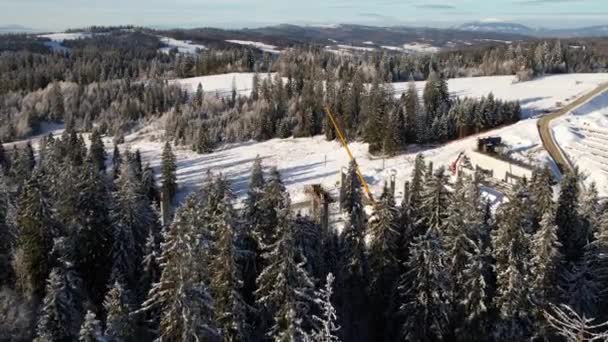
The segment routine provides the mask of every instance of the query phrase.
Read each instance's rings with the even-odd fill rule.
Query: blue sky
[[[538,27],[570,27],[608,24],[608,0],[375,0],[170,0],[0,0],[0,26],[16,24],[39,29],[54,30],[95,25],[108,25],[127,24],[158,27],[201,27],[208,26],[234,28],[251,27],[283,23],[300,24],[322,24],[353,23],[375,25],[399,25],[445,27],[470,21],[504,21],[517,22]]]

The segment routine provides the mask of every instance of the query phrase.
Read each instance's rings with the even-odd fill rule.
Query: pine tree
[[[35,341],[40,342],[63,341],[67,341],[75,339],[75,337],[70,330],[71,320],[77,318],[72,316],[71,307],[74,303],[67,290],[65,275],[60,268],[54,268],[49,275],[48,283],[40,316],[37,328],[37,336]]]
[[[391,156],[395,156],[402,146],[403,129],[404,130],[402,122],[402,114],[397,107],[394,111],[388,114],[387,126],[384,134],[383,145],[383,150],[386,155]]]
[[[67,341],[76,340],[79,333],[80,326],[84,315],[82,308],[84,298],[81,289],[82,283],[73,266],[73,244],[68,238],[60,238],[55,240],[53,249],[53,253],[57,258],[58,266],[53,269],[49,276],[45,295],[37,327],[37,336],[36,341]]]
[[[575,309],[579,310],[584,308],[586,311],[579,311],[591,315],[596,308],[601,308],[608,300],[608,213],[604,212],[600,219],[594,236],[594,240],[586,245],[584,257],[580,263],[574,265],[572,271],[566,273],[574,278],[566,277],[567,285],[571,283],[570,290],[576,292],[576,296],[570,297],[570,291],[564,293],[565,298],[571,299],[571,303]],[[589,293],[584,296],[581,289],[590,289]],[[602,318],[608,316],[602,312],[600,312]]]
[[[162,154],[162,162],[161,171],[162,183],[161,190],[167,201],[172,201],[174,197],[177,190],[176,173],[176,160],[175,156],[172,151],[170,142],[166,142]]]
[[[448,206],[451,200],[451,195],[447,188],[447,177],[443,168],[439,168],[434,174],[432,171],[432,165],[429,165],[425,178],[425,183],[422,195],[421,204],[421,209],[424,218],[423,225],[428,229],[436,229],[442,236],[445,232],[447,223],[448,211]]]
[[[162,253],[160,258],[161,276],[159,282],[155,283],[142,307],[138,312],[147,312],[157,309],[161,312],[159,332],[159,339],[171,341],[192,341],[217,337],[217,331],[214,320],[214,304],[208,285],[207,266],[209,262],[205,247],[211,243],[205,231],[205,223],[202,219],[203,209],[197,198],[191,195],[177,212],[174,220],[164,238],[165,242],[161,245]]]
[[[557,302],[558,296],[556,283],[557,285],[559,282],[561,256],[559,252],[560,244],[557,237],[557,227],[553,222],[553,215],[551,211],[544,215],[540,225],[540,229],[536,232],[532,238],[530,250],[532,256],[530,269],[531,281],[531,293],[533,302],[536,308],[537,322],[542,320],[542,313],[549,308],[549,304]],[[541,335],[546,334],[546,329],[541,323],[537,330]]]
[[[583,232],[588,235],[584,237],[585,241],[592,241],[594,238],[594,232],[599,226],[599,219],[601,212],[601,208],[598,191],[595,182],[593,182],[587,187],[586,187],[580,196],[579,203],[580,201],[579,212],[580,222]]]
[[[483,340],[488,331],[488,313],[490,309],[489,302],[489,285],[487,282],[488,267],[485,253],[480,247],[476,246],[471,251],[467,253],[467,262],[465,267],[457,282],[462,290],[463,296],[459,297],[459,303],[465,316],[461,327],[456,333],[464,338],[461,339],[470,341],[477,340]],[[453,316],[457,319],[463,319],[456,316]]]
[[[530,316],[531,310],[529,302],[530,289],[525,285],[529,272],[529,246],[528,237],[525,231],[528,224],[523,209],[528,204],[524,197],[525,189],[520,187],[508,203],[503,206],[498,222],[498,227],[492,236],[493,254],[495,261],[495,270],[497,278],[497,288],[494,303],[499,312],[500,322],[496,331],[496,338],[504,339],[508,338],[517,339],[526,338],[530,333]]]
[[[406,127],[406,142],[413,142],[418,141],[417,137],[418,129],[417,125],[418,121],[419,109],[419,105],[418,92],[412,75],[410,75],[410,78],[407,91],[405,95],[405,113],[406,117],[405,121]]]
[[[114,145],[114,147],[112,159],[112,175],[113,179],[117,179],[120,173],[122,161],[122,157],[119,150],[117,145]]]
[[[348,341],[358,338],[365,340],[369,333],[367,325],[369,302],[367,291],[370,271],[366,251],[365,233],[366,227],[366,218],[360,199],[353,207],[348,219],[343,229],[341,238],[340,263],[341,266],[339,274],[341,275],[340,284],[341,290],[339,294],[342,304],[340,308],[340,317],[342,324],[342,336],[344,340]]]
[[[144,256],[142,262],[142,271],[139,284],[142,289],[138,291],[142,296],[146,296],[152,285],[158,281],[160,277],[160,270],[158,262],[158,249],[156,237],[153,231],[150,231],[148,235],[144,249]]]
[[[402,314],[405,319],[403,326],[403,332],[405,340],[420,341],[434,341],[444,339],[449,332],[450,302],[451,282],[448,272],[444,272],[446,268],[446,255],[439,236],[437,229],[430,229],[423,235],[415,237],[410,249],[410,258],[406,267],[409,271],[401,279],[400,293],[403,299],[403,303],[400,308]]]
[[[4,147],[1,141],[0,142],[0,169],[2,169],[2,172],[7,173],[9,170],[10,164],[10,160],[4,149]]]
[[[583,255],[579,261],[572,262],[570,267],[563,273],[564,280],[563,291],[563,301],[569,305],[574,311],[585,315],[588,317],[596,317],[603,312],[599,308],[602,285],[599,278],[592,266],[596,257],[596,253],[594,250],[594,246],[589,244],[584,248]]]
[[[265,182],[263,173],[261,160],[258,155],[253,164],[250,180],[249,187],[245,201],[243,213],[243,219],[244,223],[241,227],[240,235],[239,239],[242,243],[243,254],[240,263],[243,274],[243,288],[244,298],[249,305],[253,305],[254,301],[255,281],[258,274],[258,266],[261,261],[261,246],[258,245],[255,233],[256,229],[264,222],[263,212],[263,193],[265,186]]]
[[[561,189],[556,211],[555,222],[558,227],[558,237],[562,247],[561,253],[567,262],[574,262],[579,260],[582,256],[588,232],[584,232],[580,224],[578,213],[579,204],[578,197],[578,189],[579,177],[578,173],[567,172],[564,176],[561,183]]]
[[[58,82],[54,82],[50,89],[48,93],[49,109],[49,115],[52,120],[63,120],[65,112],[64,101],[62,93],[61,88]]]
[[[85,319],[82,326],[80,330],[78,341],[83,342],[101,342],[105,341],[103,336],[101,327],[101,323],[96,317],[95,313],[89,310],[85,315]]]
[[[28,296],[44,296],[45,281],[50,271],[51,263],[49,256],[53,246],[53,238],[56,234],[55,229],[55,223],[52,218],[51,207],[46,197],[42,191],[40,183],[36,177],[32,177],[25,185],[18,202],[17,223],[19,228],[19,232],[17,244],[18,248],[22,249],[24,254],[24,263],[26,268],[28,287],[27,292]]]
[[[215,301],[215,315],[223,341],[243,341],[247,339],[249,333],[246,321],[247,306],[240,292],[243,285],[241,273],[237,261],[238,250],[236,245],[234,213],[228,196],[225,196],[219,206],[216,226],[217,239],[214,248],[215,254],[209,268],[214,271],[211,277],[211,287]]]
[[[320,307],[321,317],[313,315],[313,319],[316,323],[316,329],[312,336],[314,341],[319,342],[338,342],[340,341],[339,337],[335,335],[340,328],[337,324],[337,313],[332,303],[333,285],[335,278],[332,273],[329,273],[326,278],[326,282],[324,288],[316,292],[315,302]]]
[[[160,200],[160,196],[157,188],[156,183],[154,172],[152,168],[147,162],[143,169],[141,180],[143,191],[146,194],[150,204],[158,207]]]
[[[112,283],[117,280],[124,282],[129,288],[134,288],[137,281],[136,271],[142,260],[144,245],[150,230],[155,229],[156,221],[155,214],[142,190],[141,184],[138,180],[132,166],[128,163],[123,163],[119,178],[116,185],[117,188],[113,195],[112,221],[114,225],[114,234],[113,238],[114,244],[112,248],[113,262],[111,279]]]
[[[408,201],[410,213],[410,221],[412,222],[413,228],[412,237],[424,234],[425,230],[423,225],[422,212],[422,202],[424,182],[425,162],[424,157],[421,153],[416,156],[412,178],[409,189],[409,197]]]
[[[107,294],[103,304],[106,314],[106,323],[105,336],[110,341],[122,341],[129,340],[133,333],[133,330],[131,320],[129,316],[131,309],[129,295],[122,284],[118,281],[115,281]]]
[[[314,286],[312,282],[304,268],[304,264],[296,260],[302,259],[301,252],[297,248],[294,233],[294,228],[290,221],[289,204],[277,211],[277,240],[264,255],[266,266],[257,279],[258,288],[256,292],[257,303],[267,314],[273,323],[266,335],[271,339],[277,341],[307,341],[311,323],[308,317],[312,300]]]
[[[532,285],[532,292],[534,296],[536,305],[542,310],[547,310],[547,303],[554,303],[556,296],[555,290],[556,290],[555,284],[558,283],[559,269],[561,261],[561,255],[559,251],[561,245],[557,237],[557,227],[553,222],[553,216],[551,212],[547,212],[544,216],[539,229],[532,238],[530,250],[532,254],[531,265]]]
[[[91,289],[91,299],[97,304],[101,303],[103,293],[107,285],[111,263],[111,251],[113,240],[112,228],[109,210],[110,198],[105,176],[100,173],[96,165],[89,160],[80,169],[80,173],[72,180],[76,186],[74,203],[65,203],[73,208],[73,215],[67,219],[77,228],[73,232],[76,243],[76,254],[75,261],[77,270],[81,275],[87,289]]]
[[[535,226],[533,231],[537,230],[544,215],[549,212],[554,212],[554,206],[552,184],[552,177],[551,172],[547,166],[541,170],[535,170],[530,181],[530,187],[532,210],[534,222],[533,223]]]
[[[374,327],[372,330],[376,335],[376,340],[384,340],[390,333],[391,316],[393,318],[393,311],[392,302],[394,294],[394,285],[399,276],[398,257],[398,244],[399,240],[398,225],[399,216],[396,208],[392,202],[392,196],[387,195],[388,190],[385,186],[385,194],[376,206],[376,211],[369,225],[370,231],[369,238],[369,260],[372,277],[370,285],[370,290],[372,307],[370,309],[374,318]]]
[[[261,222],[254,228],[254,232],[259,248],[265,251],[276,241],[279,212],[289,207],[289,197],[281,178],[280,174],[275,166],[271,171],[269,179],[264,190],[264,194],[260,204],[261,208]]]
[[[355,205],[360,205],[361,201],[361,186],[359,177],[356,170],[357,166],[356,161],[352,160],[349,164],[349,167],[345,178],[340,190],[341,192],[341,205],[342,209],[349,213],[351,213]]]
[[[105,172],[106,168],[105,164],[107,157],[107,155],[99,130],[94,130],[91,136],[91,144],[89,150],[89,159],[93,162],[96,167],[96,169],[100,171]]]

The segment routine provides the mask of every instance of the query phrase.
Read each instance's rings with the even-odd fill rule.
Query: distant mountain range
[[[561,38],[602,37],[608,37],[608,25],[594,26],[578,28],[564,29],[556,29],[534,28],[521,24],[504,22],[471,22],[455,27],[455,29],[471,32],[488,32],[510,34],[517,34],[534,37]]]
[[[28,33],[39,32],[40,30],[33,29],[28,27],[26,27],[19,25],[14,24],[12,25],[6,25],[0,26],[0,33]]]

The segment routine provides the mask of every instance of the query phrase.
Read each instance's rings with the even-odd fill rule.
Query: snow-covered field
[[[207,48],[203,45],[197,44],[190,41],[183,41],[168,37],[159,37],[162,43],[166,46],[159,49],[160,52],[167,53],[174,49],[177,49],[179,53],[188,54],[196,54],[200,50],[204,50]]]
[[[546,111],[552,111],[577,98],[591,91],[601,84],[608,81],[608,74],[597,73],[593,74],[570,74],[546,76],[532,81],[516,83],[514,76],[500,76],[448,79],[448,87],[452,96],[478,98],[493,93],[496,99],[509,100],[519,100],[526,117],[534,116]],[[405,82],[392,84],[398,97],[409,85]],[[426,82],[416,82],[417,89],[421,92]]]
[[[604,196],[608,196],[608,91],[604,93],[567,115],[556,120],[552,124],[552,129],[555,139],[566,154],[570,161],[579,167],[580,171],[587,175],[586,183],[596,182],[599,193]]]
[[[92,33],[80,32],[74,33],[54,33],[41,35],[37,36],[41,38],[46,38],[50,40],[50,41],[44,43],[47,47],[51,48],[54,52],[61,52],[61,53],[69,51],[69,48],[63,47],[62,43],[67,40],[75,40],[92,37]]]
[[[236,40],[227,40],[227,42],[240,45],[251,46],[266,52],[271,53],[277,54],[281,52],[276,46],[259,42],[250,41]]]
[[[230,94],[234,85],[237,91],[240,95],[249,96],[251,93],[254,73],[229,73],[227,74],[222,74],[189,78],[182,79],[170,80],[168,84],[177,84],[179,85],[189,92],[194,93],[196,92],[199,84],[201,84],[205,92],[210,93],[215,93],[221,96],[225,96]],[[269,76],[267,73],[259,73],[258,75],[261,81],[262,80]],[[272,77],[275,74],[271,74]]]
[[[382,46],[383,50],[384,49],[395,51],[399,51],[407,53],[433,53],[440,52],[441,48],[425,43],[411,43],[409,44],[404,44],[400,46]]]

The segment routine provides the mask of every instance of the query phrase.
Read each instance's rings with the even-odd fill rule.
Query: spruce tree
[[[309,337],[309,331],[311,324],[309,317],[314,285],[306,271],[303,262],[297,262],[302,259],[301,253],[296,246],[294,227],[290,221],[290,212],[289,205],[277,211],[276,242],[272,244],[264,256],[266,266],[257,279],[258,288],[256,292],[257,304],[263,309],[267,316],[272,322],[272,326],[267,330],[266,335],[276,341],[306,341]]]
[[[101,323],[96,317],[95,313],[89,310],[85,315],[85,319],[80,330],[79,335],[78,342],[101,342],[105,341],[102,332]]]
[[[96,169],[105,173],[106,167],[105,163],[107,158],[107,153],[106,153],[104,144],[101,138],[101,134],[100,134],[99,130],[94,130],[91,136],[91,144],[89,150],[89,159],[93,162],[96,167]]]
[[[75,270],[73,262],[74,257],[73,250],[73,241],[67,238],[59,238],[54,241],[53,254],[57,259],[58,265],[50,273],[47,285],[46,292],[38,321],[36,341],[69,341],[77,339],[84,314],[83,310],[84,298],[82,291],[82,282]]]
[[[215,313],[219,331],[223,341],[245,341],[250,335],[246,320],[247,306],[241,294],[241,290],[243,285],[241,272],[237,260],[238,250],[236,244],[236,228],[233,211],[229,197],[225,196],[218,208],[217,220],[214,224],[217,237],[214,247],[215,254],[210,264],[210,269],[213,270],[210,283],[215,303]]]
[[[352,160],[349,164],[349,167],[345,178],[340,190],[341,192],[341,205],[342,209],[349,213],[351,213],[355,205],[361,205],[361,186],[359,177],[356,170],[357,166],[356,161]]]
[[[162,183],[161,190],[163,195],[163,199],[169,202],[173,201],[175,194],[177,190],[176,171],[176,160],[175,156],[172,151],[170,142],[166,142],[162,154],[161,175],[162,179]]]
[[[418,92],[414,81],[412,75],[410,75],[410,79],[408,84],[408,88],[404,98],[405,107],[406,142],[414,142],[418,141],[417,136],[418,130],[417,123],[418,125],[419,105]]]
[[[564,176],[561,182],[561,188],[556,210],[555,222],[558,227],[558,237],[562,247],[561,252],[567,262],[574,262],[579,261],[582,256],[588,233],[583,231],[578,214],[579,203],[578,196],[578,190],[579,176],[577,172],[567,172]]]
[[[245,301],[250,305],[254,305],[255,281],[259,272],[258,268],[262,258],[261,256],[262,252],[255,235],[256,228],[263,224],[263,199],[265,184],[261,160],[258,155],[253,164],[249,186],[242,213],[244,222],[241,226],[239,241],[241,241],[243,253],[239,261],[243,275],[243,292]]]
[[[208,268],[209,260],[205,246],[209,246],[211,242],[204,231],[205,223],[201,220],[203,208],[195,196],[191,196],[177,212],[175,219],[164,236],[164,242],[161,246],[162,252],[160,259],[161,275],[159,282],[154,284],[141,308],[138,312],[148,312],[159,309],[160,315],[159,338],[164,340],[197,341],[195,340],[218,338],[218,333],[215,326],[214,303],[209,289]]]
[[[113,179],[117,179],[120,173],[122,161],[122,157],[117,145],[114,145],[114,147],[112,159],[112,175]]]
[[[371,302],[372,306],[370,307],[374,320],[372,331],[374,332],[376,340],[383,340],[391,335],[390,326],[392,320],[394,307],[392,307],[394,292],[394,285],[399,276],[398,257],[398,244],[399,240],[398,225],[399,215],[390,195],[385,195],[376,206],[376,211],[369,224],[369,260],[372,277],[370,285]],[[389,190],[385,186],[385,193]]]
[[[91,290],[91,299],[97,304],[101,303],[103,293],[107,285],[110,269],[112,263],[111,252],[113,241],[113,234],[110,216],[110,195],[105,177],[93,162],[89,160],[80,169],[80,173],[72,180],[76,185],[76,192],[75,202],[71,205],[74,209],[74,214],[70,219],[75,228],[74,236],[76,243],[76,256],[75,260],[76,266],[84,281],[86,288]]]
[[[366,218],[360,199],[353,207],[348,220],[345,224],[342,233],[340,251],[340,286],[341,290],[338,294],[341,301],[340,316],[342,329],[341,333],[343,340],[348,341],[358,338],[366,340],[369,335],[368,323],[369,313],[369,299],[367,290],[370,279],[370,272],[366,249]]]
[[[533,235],[531,243],[530,250],[532,256],[530,269],[531,281],[531,298],[535,306],[537,316],[535,321],[542,322],[542,315],[544,311],[549,309],[549,303],[557,303],[558,296],[557,285],[560,280],[560,270],[561,256],[559,250],[561,246],[557,237],[557,227],[553,222],[553,212],[548,212],[544,216],[540,224],[539,230]],[[537,328],[537,334],[546,335],[546,328],[541,322]]]
[[[530,269],[529,238],[525,232],[528,224],[524,209],[528,203],[524,197],[525,189],[520,187],[507,204],[503,205],[498,221],[498,228],[492,235],[493,255],[495,262],[495,267],[497,286],[496,294],[494,298],[494,304],[498,310],[500,321],[495,332],[497,339],[523,339],[530,335],[530,319],[531,309],[529,300],[530,290],[525,284],[528,278]]]
[[[451,282],[449,274],[446,270],[446,255],[437,228],[431,228],[423,235],[415,237],[410,249],[410,258],[407,264],[408,271],[401,279],[400,293],[403,299],[400,310],[405,320],[402,329],[406,341],[433,341],[445,339],[449,332]]]
[[[315,302],[320,309],[321,316],[313,315],[313,319],[316,323],[315,331],[312,336],[313,340],[319,342],[339,342],[340,340],[336,334],[340,328],[337,324],[337,313],[332,303],[333,285],[335,278],[332,273],[329,273],[326,278],[325,287],[315,293]]]
[[[129,340],[133,335],[133,329],[130,316],[129,315],[131,311],[129,294],[122,284],[117,279],[114,283],[106,295],[103,305],[106,315],[106,323],[105,336],[108,341],[124,341]]]
[[[44,295],[45,281],[50,271],[51,265],[51,260],[49,256],[53,246],[53,237],[56,236],[56,225],[52,217],[51,207],[49,202],[42,190],[38,178],[33,176],[26,184],[19,198],[17,216],[17,223],[19,230],[17,245],[23,251],[24,257],[23,261],[27,272],[27,295],[40,297]],[[52,284],[59,286],[60,284]]]
[[[138,279],[137,270],[143,258],[143,250],[145,242],[150,230],[154,230],[157,222],[154,212],[151,208],[133,168],[129,163],[123,163],[119,178],[116,183],[116,190],[113,195],[112,221],[114,226],[114,234],[113,238],[114,244],[112,248],[113,262],[111,281],[121,280],[129,287],[133,289]]]

